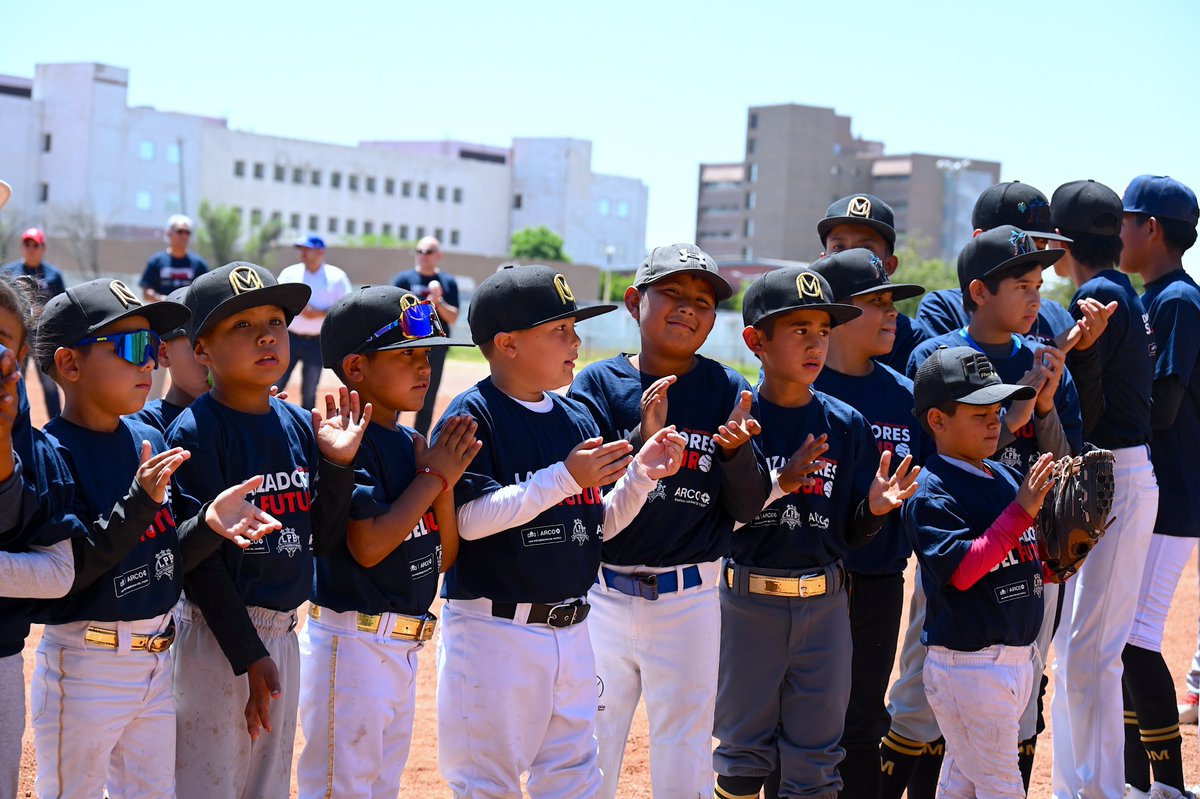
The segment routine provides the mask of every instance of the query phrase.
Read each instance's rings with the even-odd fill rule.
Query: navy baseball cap
[[[1120,236],[1123,215],[1121,198],[1110,188],[1092,179],[1067,182],[1054,191],[1051,204],[1051,216],[1054,227],[1077,233],[1112,238]]]
[[[1200,208],[1197,203],[1197,196],[1188,186],[1168,176],[1141,175],[1134,178],[1125,190],[1123,201],[1123,212],[1143,214],[1156,217],[1181,221],[1195,227],[1200,219]]]
[[[826,217],[817,223],[817,231],[823,246],[831,229],[842,224],[860,224],[871,228],[880,233],[890,246],[894,246],[896,239],[893,209],[885,202],[872,194],[855,194],[837,200],[827,208]]]
[[[579,307],[564,275],[544,265],[522,266],[505,266],[485,279],[476,289],[468,311],[468,322],[474,343],[479,344],[492,341],[496,334],[504,332],[516,332],[561,319],[573,318],[578,322],[615,310],[618,306],[607,304]]]
[[[388,350],[447,346],[474,346],[469,342],[449,338],[431,303],[423,303],[412,293],[391,285],[363,286],[338,299],[331,307],[321,326],[320,340],[323,364],[327,368],[336,367],[347,355]]]
[[[924,294],[925,289],[919,285],[891,283],[882,260],[868,249],[854,248],[827,255],[810,264],[810,268],[825,278],[832,290],[832,297],[840,303],[856,297],[887,292],[892,292],[894,302]]]
[[[943,346],[936,349],[919,368],[914,379],[914,416],[922,420],[929,409],[951,401],[969,405],[988,405],[1013,399],[1030,400],[1038,393],[1032,386],[1003,383],[987,356],[968,346],[948,348]]]
[[[1056,262],[1065,255],[1065,250],[1059,249],[1038,250],[1031,235],[1010,225],[1005,225],[982,233],[970,240],[960,252],[957,262],[957,271],[961,288],[965,293],[973,280],[980,279],[1021,266],[1039,266],[1044,269]]]
[[[727,299],[733,295],[732,287],[724,277],[720,276],[716,262],[713,258],[695,245],[690,243],[679,243],[668,246],[656,247],[637,269],[633,286],[638,289],[674,274],[685,273],[692,273],[706,280],[713,288],[718,302]]]
[[[1024,231],[1035,238],[1069,242],[1069,238],[1054,232],[1055,227],[1051,220],[1051,203],[1042,192],[1030,185],[1014,181],[994,185],[985,190],[977,200],[972,213],[972,227],[984,231],[1005,225],[1011,225]]]
[[[144,303],[123,281],[100,278],[71,287],[47,301],[39,319],[37,332],[38,340],[46,344],[49,353],[60,347],[69,347],[81,340],[91,337],[104,327],[129,317],[139,315],[146,318],[150,329],[161,337],[187,322],[190,314],[187,307],[175,301]]]
[[[831,327],[853,320],[862,314],[862,309],[852,305],[835,303],[833,289],[820,273],[806,267],[797,266],[777,269],[763,274],[748,288],[743,298],[743,321],[746,326],[755,326],[775,316],[797,310],[823,311],[829,314]]]
[[[288,323],[303,310],[311,295],[311,288],[303,283],[279,283],[273,274],[261,266],[247,262],[236,261],[201,275],[193,281],[186,294],[186,303],[192,314],[188,325],[188,336],[193,343],[219,321],[245,309],[267,305],[274,305],[282,308]]]
[[[323,239],[316,235],[309,235],[298,240],[293,246],[297,248],[325,249],[325,243]]]

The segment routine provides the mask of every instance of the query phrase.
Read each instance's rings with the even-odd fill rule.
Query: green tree
[[[916,284],[926,288],[926,293],[949,288],[957,288],[959,284],[956,265],[940,259],[923,259],[913,247],[905,247],[897,251],[900,266],[892,278],[894,282]],[[917,297],[897,302],[896,306],[901,313],[914,317],[921,298]]]
[[[570,264],[571,260],[563,249],[563,239],[545,226],[538,227],[529,227],[514,233],[511,240],[509,257],[539,261],[556,261]]]
[[[199,208],[198,214],[200,225],[197,234],[197,249],[215,266],[222,265],[238,260],[237,243],[241,235],[241,216],[237,209],[222,205],[214,206],[204,199]]]
[[[613,302],[622,303],[626,290],[631,287],[635,279],[635,273],[618,273],[614,272],[606,278],[602,273],[601,278],[602,291],[606,283],[608,287],[607,295],[601,300],[604,302]]]

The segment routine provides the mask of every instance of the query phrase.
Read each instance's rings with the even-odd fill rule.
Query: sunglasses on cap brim
[[[111,343],[117,356],[135,366],[140,367],[152,360],[157,370],[160,338],[154,331],[146,329],[138,330],[86,338],[72,346],[78,347],[99,343]]]
[[[401,312],[398,318],[377,330],[355,349],[360,352],[399,327],[404,339],[412,341],[427,338],[448,336],[431,301],[430,300],[401,302]]]

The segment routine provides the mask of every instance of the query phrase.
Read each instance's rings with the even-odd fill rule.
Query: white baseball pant
[[[178,799],[289,799],[299,689],[299,651],[294,627],[297,614],[249,606],[249,616],[280,674],[281,696],[270,703],[269,712],[272,729],[252,742],[247,732],[244,711],[250,693],[247,675],[235,675],[198,607],[184,598],[177,608],[175,696],[177,707],[178,743],[175,763]]]
[[[1160,652],[1167,618],[1172,600],[1183,569],[1196,547],[1197,539],[1193,538],[1154,534],[1151,538],[1142,577],[1135,616],[1128,643],[1153,652]]]
[[[527,790],[532,799],[589,799],[597,795],[600,783],[595,737],[596,671],[586,621],[562,629],[527,623],[528,605],[518,605],[515,619],[493,618],[490,599],[450,600],[445,604],[438,646],[438,729],[440,769],[456,799],[516,799],[521,797],[521,775],[528,772]]]
[[[624,749],[639,698],[644,693],[649,724],[651,785],[655,799],[689,799],[712,796],[714,788],[712,742],[720,649],[721,614],[717,586],[721,565],[719,561],[699,565],[701,585],[661,595],[655,600],[632,597],[608,587],[603,580],[588,593],[593,610],[588,620],[601,688],[597,726],[601,771],[605,774],[600,797],[615,799]],[[678,585],[684,585],[683,565],[673,569],[607,566],[612,571],[648,573],[677,572]]]
[[[19,769],[22,752],[22,738],[25,726],[25,683],[22,652],[0,659],[0,799],[15,799],[18,789]]]
[[[31,695],[32,722],[38,769],[35,788],[39,797],[94,799],[105,794],[113,799],[175,796],[174,760],[176,732],[175,709],[172,691],[172,651],[155,653],[130,650],[130,636],[162,634],[171,617],[165,616],[134,622],[78,622],[46,626],[38,649]],[[89,625],[118,631],[118,648],[101,648],[83,641]]]
[[[1158,505],[1158,488],[1146,446],[1116,450],[1114,505],[1111,511],[1117,520],[1087,558],[1077,575],[1064,584],[1063,614],[1055,639],[1054,690],[1051,711],[1053,738],[1052,786],[1054,799],[1107,799],[1121,796],[1125,787],[1123,758],[1113,755],[1124,750],[1124,716],[1121,680],[1123,672],[1122,653],[1133,626],[1135,608]]]
[[[924,670],[925,691],[946,741],[946,751],[937,791],[939,799],[1024,799],[1025,794],[1018,762],[1018,720],[1034,687],[1034,663],[1036,646],[996,646],[973,652],[956,651],[940,647],[930,647]]]
[[[377,634],[357,631],[354,612],[336,613],[323,609],[321,620],[309,618],[299,635],[300,671],[299,715],[306,742],[296,769],[300,799],[335,796],[341,799],[394,799],[399,794],[401,778],[410,750],[416,697],[416,674],[421,643],[389,638],[396,615],[384,614]]]

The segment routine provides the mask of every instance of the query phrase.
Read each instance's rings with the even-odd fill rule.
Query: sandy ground
[[[405,799],[451,797],[437,769],[436,682],[434,648],[431,644],[422,652],[418,683],[417,707],[413,746],[400,795]],[[1177,590],[1168,621],[1163,653],[1175,678],[1177,693],[1183,691],[1183,682],[1196,642],[1200,595],[1196,563],[1194,559],[1185,570]],[[634,799],[650,798],[648,726],[643,705],[635,718],[622,771],[620,797]],[[485,373],[481,364],[449,361],[439,397],[439,414],[449,399],[475,382]],[[1048,797],[1050,793],[1050,759],[1052,728],[1040,740],[1030,797]],[[1200,747],[1195,726],[1184,728],[1184,764],[1188,785],[1200,782]],[[31,734],[27,728],[22,765],[20,796],[33,796],[34,761]],[[39,426],[45,421],[39,385],[34,380],[29,389],[34,410],[34,423]],[[32,653],[41,635],[36,628],[26,647],[27,686],[32,670]],[[337,386],[335,377],[327,370],[321,384],[322,391]],[[295,397],[299,392],[298,372],[289,388]],[[303,745],[303,734],[297,736],[297,754]],[[297,796],[294,783],[291,795]],[[1120,751],[1110,755],[1120,757]]]

